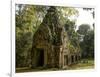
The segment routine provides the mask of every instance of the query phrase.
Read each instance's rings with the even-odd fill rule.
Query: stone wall
[[[32,67],[48,67],[55,68],[53,67],[60,68],[64,68],[69,67],[67,66],[75,63],[78,62],[79,58],[80,54],[79,56],[79,51],[75,52],[76,53],[71,53],[67,46],[67,45],[69,41],[69,37],[68,39],[67,31],[66,33],[64,27],[59,24],[59,20],[56,18],[58,18],[56,12],[56,8],[52,7],[48,10],[48,12],[44,19],[39,28],[36,32],[33,37],[33,45],[31,53],[32,52],[31,58],[32,56],[32,61],[31,63]],[[43,62],[40,61],[42,60]],[[55,23],[54,21],[55,19]],[[44,59],[41,59],[42,58]]]

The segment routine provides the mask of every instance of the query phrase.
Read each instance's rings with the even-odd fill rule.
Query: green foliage
[[[82,40],[80,42],[80,46],[82,50],[82,57],[85,58],[94,58],[94,30],[90,29],[90,26],[87,24],[83,24],[79,26],[79,30],[77,32],[79,33]],[[83,35],[83,36],[82,37],[82,35]]]
[[[86,54],[84,55],[92,58],[94,58],[94,31],[92,30],[90,31],[85,35],[84,40],[84,45],[85,49],[84,47],[84,51]]]
[[[67,44],[68,49],[70,52],[71,53],[75,53],[75,48],[70,42],[70,40]]]
[[[68,46],[70,52],[71,50],[71,53],[79,52],[80,50],[79,41],[78,34],[75,30],[76,26],[75,27],[75,22],[74,21],[70,21],[69,18],[66,22],[65,27],[65,31],[66,29],[69,39],[68,43],[69,41]]]
[[[85,35],[90,29],[90,25],[86,24],[82,24],[81,26],[80,24],[78,31],[77,32],[82,35]]]
[[[67,18],[65,25],[66,32],[67,31],[71,31],[75,29],[75,22],[71,21],[68,19]]]
[[[71,39],[71,44],[77,47],[79,46],[78,43],[78,39],[79,41],[78,37],[78,33],[75,31],[76,25],[75,27],[75,22],[71,21],[68,19],[65,25],[65,28],[69,36],[70,41]]]
[[[69,17],[73,16],[77,16],[76,17],[80,14],[79,13],[75,8],[63,7],[57,7],[59,17],[60,21],[60,22],[62,25],[66,24],[67,20],[68,22]]]
[[[29,62],[30,62],[30,58],[29,54],[31,54],[31,50],[32,46],[33,35],[38,28],[40,24],[41,23],[45,13],[46,8],[41,6],[42,7],[37,6],[25,5],[18,4],[20,5],[16,5],[16,66],[19,67],[24,66],[28,66]]]

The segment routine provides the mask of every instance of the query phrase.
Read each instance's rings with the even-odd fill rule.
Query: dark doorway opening
[[[72,54],[71,58],[71,62],[74,63],[74,56]]]
[[[78,59],[76,54],[75,59],[76,62]]]
[[[68,65],[68,56],[66,55],[64,55],[64,65]]]
[[[37,55],[38,59],[37,57],[37,67],[42,67],[44,64],[44,50],[39,48],[38,50],[37,48],[37,53],[38,51]]]

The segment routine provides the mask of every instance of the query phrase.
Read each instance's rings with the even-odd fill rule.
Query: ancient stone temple
[[[50,7],[46,15],[45,14],[45,19],[44,17],[43,21],[38,29],[35,33],[33,39],[32,54],[32,67],[44,67],[59,68],[65,68],[69,66],[71,64],[75,63],[79,60],[80,56],[80,52],[78,50],[72,53],[70,51],[67,46],[67,44],[69,40],[67,33],[65,30],[65,28],[60,24],[57,12],[56,13],[56,8],[54,7]]]

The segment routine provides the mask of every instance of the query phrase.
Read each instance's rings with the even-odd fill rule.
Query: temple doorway
[[[44,64],[44,49],[42,49],[38,48],[37,51],[37,67],[42,67]]]

